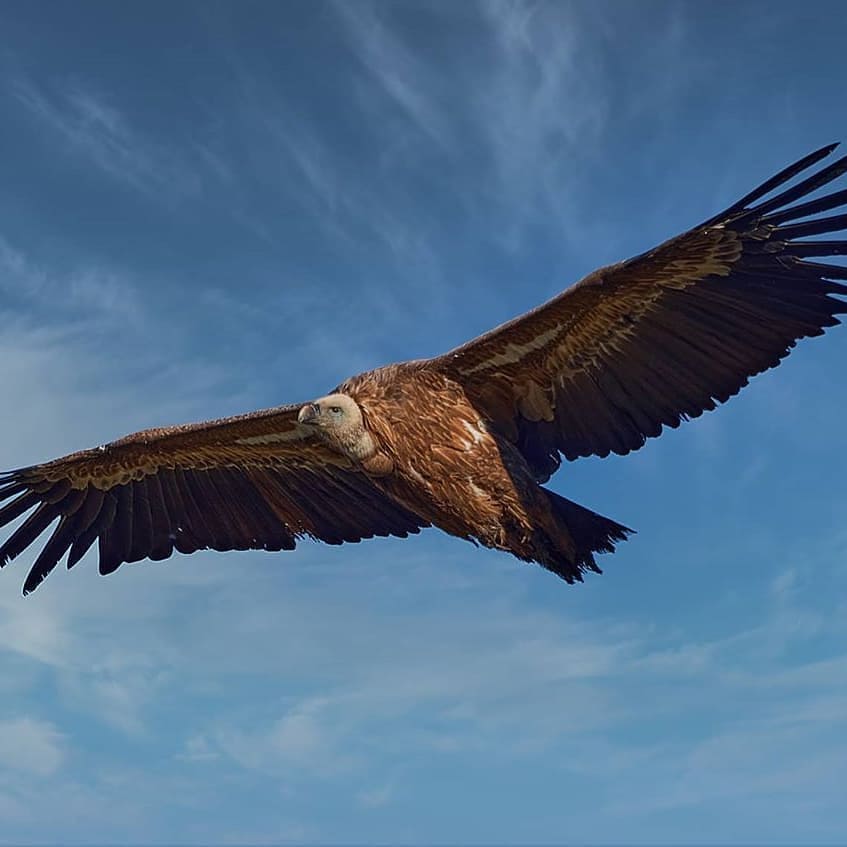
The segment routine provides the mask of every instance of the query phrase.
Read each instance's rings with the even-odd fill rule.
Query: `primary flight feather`
[[[100,573],[111,573],[123,563],[209,549],[290,550],[303,535],[334,544],[382,535],[406,536],[428,525],[539,564],[571,583],[598,568],[593,554],[610,551],[632,531],[542,487],[564,458],[631,452],[662,431],[729,399],[755,374],[777,365],[801,337],[820,335],[846,312],[846,267],[809,260],[847,253],[847,213],[820,215],[847,206],[847,189],[795,204],[847,171],[845,156],[785,189],[783,185],[833,152],[832,144],[789,166],[720,214],[644,254],[594,272],[547,303],[442,356],[392,365],[349,378],[331,393],[311,402],[191,425],[149,430],[53,461],[0,474],[0,528],[23,518],[0,548],[0,567],[19,555],[50,528],[24,583],[24,594],[34,590],[66,554],[69,569],[97,542]],[[810,238],[840,232],[840,241]]]

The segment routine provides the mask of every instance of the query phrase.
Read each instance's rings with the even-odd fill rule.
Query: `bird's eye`
[[[330,412],[337,415],[342,414],[342,408],[339,406],[331,406],[330,408]]]

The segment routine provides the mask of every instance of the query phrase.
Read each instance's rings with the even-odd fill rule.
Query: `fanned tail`
[[[593,554],[614,552],[616,543],[624,541],[635,531],[611,519],[598,514],[545,488],[542,488],[550,503],[554,516],[566,534],[572,538],[576,556],[571,556],[558,549],[554,555],[545,555],[540,563],[569,583],[583,580],[582,574],[588,571],[603,573],[597,563]]]

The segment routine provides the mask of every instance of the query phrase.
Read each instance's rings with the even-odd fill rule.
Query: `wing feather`
[[[174,547],[171,531],[171,521],[159,475],[150,475],[146,481],[152,531],[152,540],[148,558],[154,561],[160,561],[166,559],[172,554]]]
[[[167,429],[147,430],[94,449],[0,475],[0,527],[20,521],[0,548],[0,567],[17,557],[49,530],[24,582],[24,594],[34,590],[67,554],[67,568],[73,567],[97,541],[100,573],[109,574],[126,562],[167,559],[175,551],[186,554],[202,549],[230,550],[237,549],[291,550],[303,535],[332,543],[353,542],[376,535],[408,535],[427,525],[425,520],[391,500],[344,459],[301,430],[296,423],[297,406],[286,406],[242,416]]]
[[[90,510],[94,516],[88,524],[82,529],[84,522],[81,516],[78,532],[71,546],[68,556],[67,564],[68,570],[77,563],[99,537],[101,531],[108,527],[114,518],[116,507],[116,502],[113,494],[90,486],[83,514],[87,514]]]
[[[845,302],[847,266],[808,261],[809,257],[847,256],[847,239],[831,236],[847,230],[847,213],[808,219],[813,215],[847,206],[847,189],[789,206],[847,173],[847,157],[843,157],[787,188],[784,184],[832,153],[837,145],[829,145],[790,165],[714,218],[642,255],[595,272],[544,305],[428,363],[462,384],[468,397],[483,415],[519,446],[539,479],[547,479],[562,459],[591,455],[626,454],[660,433],[663,426],[675,427],[735,395],[755,375],[780,363],[800,338],[818,336],[847,310]],[[825,234],[827,239],[798,241]]]

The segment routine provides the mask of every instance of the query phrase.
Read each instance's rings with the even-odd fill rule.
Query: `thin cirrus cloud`
[[[40,310],[60,308],[65,314],[72,313],[89,315],[96,314],[99,320],[136,324],[144,319],[144,310],[136,286],[126,280],[121,273],[94,265],[85,266],[69,272],[55,273],[36,263],[22,250],[14,246],[0,234],[0,289],[9,299],[23,300],[29,308]]]
[[[63,736],[52,723],[28,717],[0,720],[0,756],[6,768],[37,776],[51,776],[62,766],[65,756]]]
[[[53,90],[38,86],[30,79],[21,76],[10,85],[11,94],[34,117],[55,133],[63,146],[82,157],[113,178],[145,193],[188,195],[197,194],[201,187],[200,176],[188,156],[175,154],[173,150],[131,127],[120,110],[108,104],[94,92],[77,83],[55,86]],[[208,151],[199,155],[210,171],[225,177],[218,161]]]
[[[351,46],[376,83],[376,87],[407,119],[413,126],[448,154],[455,145],[454,129],[443,108],[446,80],[446,74],[434,72],[433,67],[420,58],[385,24],[373,4],[363,4],[359,10],[342,3],[333,6],[339,20],[343,22]],[[374,91],[369,87],[363,91]]]
[[[360,95],[379,119],[374,121],[385,165],[406,167],[420,155],[434,160],[455,178],[456,199],[473,214],[486,214],[490,226],[492,207],[503,215],[495,237],[516,249],[527,225],[540,213],[556,212],[566,219],[572,210],[564,200],[561,183],[575,154],[592,143],[606,125],[607,100],[602,94],[602,73],[575,35],[575,19],[566,8],[546,18],[525,4],[487,3],[479,5],[474,54],[458,56],[448,48],[438,52],[439,61],[428,61],[413,45],[413,31],[393,29],[384,13],[388,7],[364,4],[355,9],[343,3],[335,6],[349,43],[373,84],[359,86]],[[467,23],[457,11],[456,24]],[[484,172],[484,179],[468,178]]]

